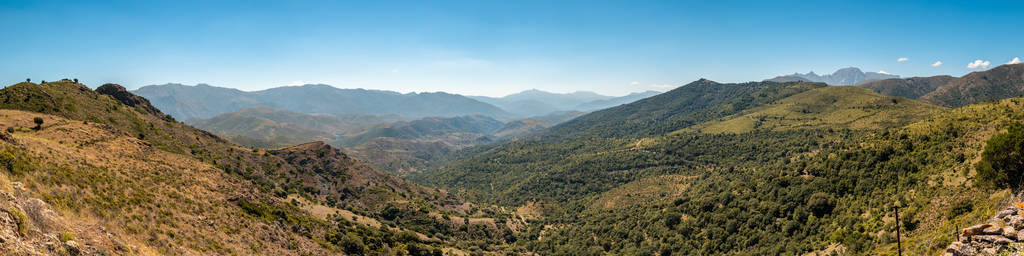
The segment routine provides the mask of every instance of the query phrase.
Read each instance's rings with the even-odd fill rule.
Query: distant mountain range
[[[978,102],[997,100],[1013,97],[1024,96],[1024,64],[1011,64],[997,67],[986,71],[974,72],[958,78],[947,76],[917,77],[902,79],[890,79],[865,83],[860,86],[886,95],[912,98],[938,105],[950,107],[959,107]]]
[[[829,85],[857,85],[861,83],[869,81],[899,78],[899,76],[891,74],[879,72],[863,72],[858,68],[852,67],[837,70],[833,74],[819,75],[811,71],[805,74],[797,73],[790,75],[780,76],[764,81],[777,82],[823,82]]]
[[[579,92],[562,94],[531,90],[502,97],[466,96],[441,92],[431,93],[401,93],[390,91],[358,89],[340,89],[324,84],[279,87],[265,90],[249,92],[228,88],[199,84],[194,86],[178,84],[147,85],[131,92],[148,99],[155,106],[177,119],[184,120],[210,118],[220,114],[234,112],[248,107],[263,106],[300,113],[317,114],[337,114],[396,115],[412,119],[428,117],[450,117],[472,115],[482,115],[505,121],[569,111],[593,111],[628,103],[659,94],[655,91],[639,92],[620,97],[606,96],[590,92]]]
[[[234,112],[246,107],[265,106],[302,113],[339,114],[394,114],[412,118],[435,116],[446,117],[466,115],[485,115],[501,119],[510,118],[511,115],[499,108],[464,96],[446,93],[409,93],[405,94],[388,91],[357,89],[341,89],[322,84],[280,87],[259,91],[248,92],[203,84],[192,86],[177,84],[143,86],[133,92],[148,99],[158,108],[178,119],[209,118],[223,113]]]
[[[633,93],[625,96],[617,97],[601,95],[596,93],[584,91],[569,93],[553,93],[533,89],[501,97],[471,96],[471,98],[494,105],[516,115],[524,117],[545,115],[557,112],[572,111],[583,111],[588,112],[616,106],[632,102],[641,99],[660,94],[660,92],[654,91],[649,91]]]

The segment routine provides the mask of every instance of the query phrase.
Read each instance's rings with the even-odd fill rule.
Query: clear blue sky
[[[39,1],[0,0],[0,83],[11,84],[30,77],[37,81],[76,76],[93,87],[110,81],[131,87],[172,82],[190,84],[201,83],[252,90],[302,83],[324,83],[344,88],[371,88],[405,92],[442,91],[475,95],[501,95],[533,88],[558,92],[589,90],[612,95],[678,86],[703,77],[724,82],[759,80],[782,74],[812,71],[823,73],[850,66],[908,76],[959,75],[980,69],[967,69],[967,64],[977,59],[991,62],[989,69],[1024,55],[1024,1],[698,1],[377,1],[373,2],[311,1]]]

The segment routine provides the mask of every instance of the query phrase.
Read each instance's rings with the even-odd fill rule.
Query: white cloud
[[[1022,62],[1019,57],[1015,57],[1015,58],[1005,64],[1017,64],[1022,63]]]
[[[393,73],[399,73],[400,71],[400,69],[399,68],[395,68],[390,71]]]
[[[878,73],[887,75],[891,75],[891,73],[889,73],[883,70],[881,70],[876,73]]]
[[[897,62],[902,62],[910,60],[908,59],[910,58],[902,57],[900,58],[899,59],[898,57]]]
[[[634,81],[630,83],[630,85],[635,86],[641,84],[637,81]]]
[[[990,61],[975,60],[975,61],[968,64],[967,67],[969,69],[982,68],[986,68],[991,64]]]
[[[293,81],[288,83],[287,85],[292,86],[298,86],[307,84],[306,82],[299,80],[301,81]]]
[[[937,61],[934,63],[930,65],[933,67],[938,67],[942,65],[943,64],[942,61]]]

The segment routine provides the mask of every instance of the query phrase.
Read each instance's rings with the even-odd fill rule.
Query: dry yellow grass
[[[120,133],[102,124],[87,123],[44,114],[12,110],[0,110],[0,123],[22,129],[13,133],[14,143],[0,141],[0,150],[23,152],[39,162],[33,164],[35,169],[24,174],[4,177],[7,181],[24,183],[28,196],[39,198],[51,203],[61,219],[80,232],[73,232],[84,244],[120,254],[195,254],[206,253],[229,254],[271,253],[284,255],[319,252],[326,252],[313,241],[290,232],[280,232],[281,227],[248,217],[230,202],[233,198],[248,194],[253,188],[206,163],[181,155],[153,148],[149,143]],[[36,116],[44,119],[43,128],[38,131],[27,129]],[[285,243],[259,242],[261,241],[287,241],[300,247],[290,247]]]
[[[597,198],[591,206],[592,209],[611,209],[627,207],[632,205],[641,204],[649,204],[659,202],[681,195],[689,186],[687,180],[694,178],[693,176],[675,175],[664,175],[637,180],[603,193]]]
[[[356,214],[350,211],[336,208],[313,202],[293,194],[288,196],[286,200],[297,200],[299,207],[307,211],[314,216],[323,219],[327,219],[334,215],[340,216],[344,219],[354,222],[358,224],[378,228],[382,225],[378,220],[365,216]]]

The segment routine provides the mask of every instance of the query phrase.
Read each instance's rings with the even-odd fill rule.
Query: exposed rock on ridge
[[[169,121],[173,121],[172,117],[163,113],[155,107],[145,98],[135,95],[128,91],[123,87],[117,84],[107,83],[97,88],[95,91],[101,94],[109,95],[126,105],[134,107],[139,107],[149,113],[159,117],[164,120]]]
[[[984,224],[975,225],[962,230],[958,236],[958,240],[950,244],[945,251],[945,255],[950,256],[981,255],[998,255],[1001,253],[1009,253],[1009,255],[1021,255],[1023,252],[1020,247],[1010,245],[1020,243],[1024,243],[1024,203],[1016,203],[1015,205],[998,212],[994,218],[990,219]]]

